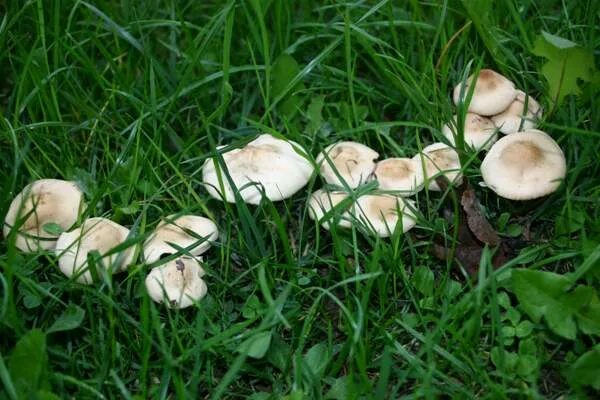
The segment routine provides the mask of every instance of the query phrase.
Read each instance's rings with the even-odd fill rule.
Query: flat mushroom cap
[[[487,150],[498,139],[496,129],[496,127],[491,119],[472,113],[466,113],[465,117],[464,132],[464,139],[466,144],[476,150]],[[453,116],[453,123],[445,124],[442,128],[442,132],[452,145],[455,145],[455,137],[457,134],[456,125],[457,127],[457,117]]]
[[[556,142],[547,134],[538,130],[530,130],[511,135],[505,136],[492,146],[481,165],[481,172],[486,185],[500,196],[511,200],[525,200],[538,198],[554,192],[559,186],[566,173],[566,160],[563,152]]]
[[[179,216],[171,215],[159,223],[157,227],[145,243],[143,249],[143,255],[145,263],[152,263],[158,260],[164,254],[172,254],[176,253],[180,250],[169,243],[171,243],[181,248],[187,248],[204,239],[201,243],[188,250],[189,254],[193,256],[198,256],[207,251],[218,236],[218,229],[214,222],[207,218],[193,215],[187,215]]]
[[[90,252],[97,251],[102,257],[102,267],[111,268],[113,273],[124,271],[134,260],[135,249],[133,246],[114,254],[105,256],[105,254],[124,242],[129,234],[129,229],[105,218],[90,218],[85,220],[81,226],[69,232],[63,232],[58,238],[55,251],[58,255],[58,262],[60,270],[68,277],[77,275],[77,282],[88,284],[94,283],[91,272],[87,268],[87,257]]]
[[[513,83],[505,77],[498,73],[490,69],[482,69],[477,77],[471,101],[468,107],[468,111],[474,113],[485,116],[489,116],[497,114],[505,110],[517,96],[517,91]],[[455,105],[459,104],[463,81],[454,88],[453,95],[453,100]],[[475,75],[471,75],[467,80],[464,89],[465,100]]]
[[[397,223],[402,222],[402,231],[406,232],[415,226],[416,222],[416,218],[413,212],[415,205],[413,201],[397,196],[383,194],[378,195],[365,195],[358,198],[356,210],[358,215],[357,218],[369,231],[374,231],[378,236],[383,238],[391,235],[395,231]]]
[[[343,141],[331,145],[324,149],[318,156],[316,161],[319,166],[321,175],[327,183],[336,185],[343,186],[342,181],[338,178],[338,174],[345,182],[349,188],[355,188],[368,180],[375,168],[375,161],[379,155],[376,151],[362,144],[349,141]],[[326,153],[329,160],[324,157]]]
[[[429,181],[428,190],[433,191],[442,191],[434,178],[438,175],[443,175],[452,183],[460,184],[462,177],[460,161],[458,155],[455,150],[443,143],[434,143],[424,148],[422,153],[418,154],[413,157],[417,162],[421,163],[424,170],[425,179]]]
[[[166,304],[170,307],[175,308],[185,308],[191,306],[197,301],[203,298],[207,293],[207,288],[206,284],[202,278],[205,274],[199,263],[196,259],[184,256],[175,259],[160,266],[153,268],[145,279],[145,284],[149,295],[154,302],[161,303],[167,300]]]
[[[326,216],[331,210],[348,197],[347,193],[340,191],[327,191],[323,189],[319,189],[312,194],[308,204],[309,210],[309,216],[314,220],[320,223],[323,228],[329,230],[331,226],[330,224],[337,214],[332,213]],[[338,210],[341,214],[337,226],[344,228],[350,228],[352,223],[350,213],[346,210]]]
[[[242,148],[234,149],[221,154],[235,186],[244,202],[251,204],[259,204],[262,198],[262,191],[260,187],[264,188],[265,196],[272,201],[279,201],[290,197],[307,184],[314,169],[310,162],[298,152],[305,152],[300,145],[292,141],[279,139],[267,134],[262,134]],[[229,183],[225,173],[219,164],[219,173],[216,167],[217,159],[209,158],[204,164],[202,170],[204,186],[212,197],[230,202],[235,202],[234,190]],[[224,193],[220,193],[219,175],[221,176]]]
[[[379,183],[379,189],[398,191],[398,195],[405,196],[410,196],[415,194],[423,189],[424,181],[423,169],[421,167],[419,162],[413,158],[388,158],[377,163],[373,174],[375,178]]]
[[[518,90],[517,96],[507,109],[500,113],[491,117],[494,123],[502,133],[509,134],[536,128],[538,120],[542,118],[542,109],[537,101],[532,97],[527,95],[522,91]],[[525,103],[527,103],[527,109],[525,113]]]
[[[53,249],[56,244],[57,235],[45,231],[43,227],[50,222],[56,224],[64,230],[69,229],[77,220],[80,213],[85,207],[83,200],[83,194],[74,182],[55,179],[43,179],[35,181],[28,185],[13,199],[5,219],[3,230],[3,235],[7,238],[12,228],[21,218],[26,217],[18,229],[15,243],[17,248],[25,252],[32,252]]]

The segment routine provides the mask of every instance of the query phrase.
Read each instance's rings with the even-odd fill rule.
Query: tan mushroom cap
[[[171,215],[159,223],[157,227],[145,243],[143,249],[143,256],[146,263],[152,263],[158,260],[164,254],[173,254],[179,251],[177,247],[186,249],[196,243],[200,243],[187,251],[191,256],[197,256],[207,251],[218,236],[218,229],[214,222],[207,218],[193,215],[185,215],[181,216]]]
[[[500,196],[511,200],[524,200],[533,199],[547,195],[553,192],[558,188],[566,173],[566,160],[563,152],[556,142],[547,134],[538,130],[529,130],[504,137],[494,144],[486,156],[481,166],[481,172],[486,185]]]
[[[538,102],[531,96],[527,96],[524,92],[519,90],[517,96],[507,109],[500,113],[491,117],[494,123],[502,133],[509,134],[536,128],[538,121],[542,116],[542,109]],[[527,102],[527,110],[525,110],[525,105]]]
[[[476,79],[475,86],[468,110],[470,112],[485,116],[491,116],[502,112],[510,105],[517,95],[517,91],[513,83],[505,77],[498,73],[490,69],[481,69]],[[453,100],[455,105],[459,104],[463,83],[461,82],[454,88],[453,95]],[[473,82],[474,75],[471,75],[467,80],[463,91],[465,99]]]
[[[350,188],[355,188],[367,181],[375,169],[375,161],[379,155],[376,151],[362,144],[350,141],[342,141],[331,145],[326,148],[318,156],[316,161],[319,166],[321,175],[327,183],[336,185],[343,186],[342,181],[338,178],[338,174],[348,186]],[[329,159],[328,161],[325,157],[325,153]]]
[[[225,152],[222,156],[235,186],[235,190],[240,192],[240,196],[248,204],[259,204],[262,198],[261,186],[264,190],[265,196],[272,201],[277,201],[289,198],[307,184],[314,169],[310,162],[301,153],[306,154],[300,145],[292,141],[279,139],[268,134],[264,134],[259,136],[244,147]],[[204,164],[202,170],[204,184],[209,194],[216,199],[235,202],[234,190],[229,183],[225,173],[219,164],[220,175],[216,169],[217,159],[208,158]],[[220,193],[219,175],[221,176],[224,193]]]
[[[487,150],[498,139],[495,125],[492,120],[474,113],[466,113],[464,127],[464,140],[466,144],[476,150]],[[453,116],[453,123],[445,124],[442,128],[442,132],[452,145],[455,145],[455,137],[457,134],[457,116]]]
[[[377,195],[365,195],[360,197],[357,201],[357,219],[364,225],[367,230],[372,231],[380,237],[388,237],[394,232],[398,223],[402,223],[402,231],[406,232],[415,226],[416,222],[416,218],[414,214],[415,204],[410,200],[397,196],[385,194]]]
[[[129,229],[105,218],[89,218],[84,221],[82,226],[69,232],[63,232],[59,237],[56,244],[56,251],[60,270],[68,277],[77,275],[77,282],[88,284],[93,282],[92,274],[87,268],[87,257],[90,252],[97,251],[102,257],[101,261],[104,268],[111,269],[113,273],[124,271],[134,260],[135,248],[130,247],[117,253],[105,255],[124,242],[129,234]]]
[[[344,200],[348,197],[347,193],[340,191],[327,191],[323,189],[319,189],[312,194],[308,204],[309,210],[309,216],[314,220],[320,223],[323,228],[329,230],[331,226],[330,223],[334,216],[332,212],[326,219],[326,215]],[[351,216],[348,210],[340,210],[341,215],[338,222],[338,226],[345,228],[350,228],[352,223]]]
[[[409,196],[416,194],[423,189],[424,179],[423,170],[417,160],[413,158],[388,158],[377,163],[373,175],[378,182],[380,189],[394,191],[399,191],[398,195]]]
[[[184,256],[175,259],[160,266],[153,268],[145,279],[145,283],[148,293],[152,300],[158,303],[165,303],[172,308],[185,308],[190,306],[204,297],[207,293],[207,288],[206,284],[202,278],[205,273],[196,259]]]
[[[443,175],[452,183],[459,184],[462,180],[461,166],[458,154],[455,150],[443,143],[434,143],[424,148],[422,152],[413,157],[417,162],[422,163],[425,179],[429,181],[428,190],[433,191],[441,191],[441,189],[435,180],[436,176]]]

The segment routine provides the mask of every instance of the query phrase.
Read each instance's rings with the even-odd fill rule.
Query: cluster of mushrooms
[[[542,112],[539,104],[503,76],[489,69],[484,69],[454,88],[453,99],[456,105],[468,103],[466,115],[443,126],[441,131],[449,143],[432,143],[412,158],[390,158],[378,161],[379,153],[365,145],[350,141],[337,142],[327,147],[313,160],[298,143],[264,133],[241,148],[217,147],[218,154],[207,159],[202,168],[203,184],[210,196],[226,202],[243,201],[257,206],[264,197],[275,202],[291,197],[307,184],[317,169],[326,185],[312,194],[308,202],[309,215],[328,230],[333,224],[345,228],[355,225],[367,233],[386,238],[397,230],[406,232],[417,224],[417,206],[409,198],[423,189],[441,191],[435,177],[443,176],[452,184],[460,184],[462,177],[459,156],[453,147],[459,134],[470,149],[487,152],[480,168],[485,185],[502,197],[515,200],[524,200],[542,197],[556,190],[566,173],[566,162],[562,150],[550,136],[535,129]],[[74,182],[52,179],[44,179],[30,183],[12,202],[4,223],[4,236],[10,238],[13,234],[16,247],[25,252],[52,250],[57,254],[60,271],[82,283],[91,284],[98,274],[122,272],[135,262],[136,246],[128,245],[129,229],[105,218],[89,217],[76,226],[85,208],[83,194]],[[144,242],[140,252],[145,263],[153,266],[145,282],[150,297],[171,307],[185,308],[199,301],[207,292],[200,256],[217,240],[219,233],[216,224],[208,218],[192,215],[172,215],[162,220]],[[506,135],[498,140],[498,131]]]

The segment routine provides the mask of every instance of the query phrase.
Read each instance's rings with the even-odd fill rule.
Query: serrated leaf
[[[592,386],[595,390],[600,390],[600,370],[600,344],[593,349],[584,354],[578,359],[567,369],[566,374],[568,380],[571,385],[575,387],[580,387],[586,385]]]
[[[57,319],[46,332],[48,333],[71,330],[76,328],[80,326],[83,320],[85,315],[85,311],[80,307],[73,304],[69,304],[63,313]]]
[[[254,334],[241,343],[238,347],[236,351],[240,353],[245,354],[250,357],[258,359],[263,358],[269,348],[271,342],[272,334],[270,331],[265,331]]]

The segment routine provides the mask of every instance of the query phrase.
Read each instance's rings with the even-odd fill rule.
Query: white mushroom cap
[[[207,293],[207,288],[206,284],[202,278],[205,274],[199,263],[196,259],[184,256],[177,258],[158,267],[152,269],[146,278],[145,283],[148,293],[152,300],[158,303],[162,303],[166,298],[168,307],[179,308],[185,308],[191,306],[197,301],[203,298]]]
[[[69,229],[77,220],[80,213],[85,207],[83,200],[83,194],[74,182],[54,179],[43,179],[35,181],[28,185],[13,199],[6,216],[3,231],[3,235],[7,238],[13,226],[20,223],[15,243],[17,248],[25,252],[32,252],[51,249],[55,247],[58,235],[44,231],[44,225],[51,223],[57,224],[64,230]],[[18,221],[25,217],[25,221]]]
[[[410,200],[397,196],[382,194],[380,195],[365,195],[360,197],[357,201],[357,218],[369,231],[373,231],[380,237],[388,237],[394,232],[398,223],[402,222],[402,231],[406,232],[416,225],[416,218],[413,212],[415,208],[415,204]]]
[[[298,152],[304,152],[300,145],[292,141],[278,139],[268,134],[264,134],[249,143],[245,147],[228,151],[222,154],[223,159],[235,186],[235,190],[240,192],[241,199],[250,204],[259,204],[262,197],[260,186],[264,189],[265,196],[272,201],[279,201],[290,197],[307,184],[314,169],[310,162]],[[220,164],[218,173],[216,166],[219,162],[215,159],[210,158],[204,163],[202,171],[204,184],[209,194],[216,199],[235,202],[234,190],[230,185],[225,172]],[[220,193],[219,175],[221,176],[224,193]]]
[[[482,69],[477,77],[471,101],[468,107],[468,111],[474,113],[485,116],[489,116],[497,114],[506,109],[517,96],[517,91],[515,88],[514,83],[509,80],[500,74],[490,69]],[[453,101],[457,106],[459,103],[463,81],[454,88],[453,95]],[[475,76],[471,75],[467,80],[463,91],[465,100],[468,94],[470,86]]]
[[[526,200],[545,196],[555,191],[559,186],[566,173],[566,160],[563,152],[556,142],[547,134],[538,130],[529,130],[504,137],[494,144],[486,156],[481,166],[481,172],[486,185],[500,196],[511,200]]]
[[[330,221],[334,218],[333,213],[328,215],[329,219],[325,217],[331,210],[348,197],[347,193],[340,191],[334,191],[330,192],[323,189],[319,189],[312,194],[308,203],[309,211],[309,216],[314,220],[321,223],[322,227],[328,230],[330,229]],[[341,215],[338,222],[338,226],[345,228],[350,228],[352,223],[350,213],[346,210],[340,210]]]
[[[413,158],[388,158],[377,163],[374,172],[375,179],[379,182],[379,189],[398,191],[398,195],[407,196],[414,195],[423,189],[424,181],[423,169],[418,161]]]
[[[87,257],[90,252],[97,251],[102,257],[101,262],[103,267],[111,269],[113,273],[124,271],[134,261],[135,247],[130,247],[117,253],[105,255],[124,242],[129,234],[129,229],[105,218],[89,218],[84,221],[82,226],[69,232],[63,232],[59,237],[56,244],[56,251],[58,255],[58,262],[60,270],[68,277],[77,275],[77,282],[88,284],[93,283],[93,277],[87,266]]]
[[[316,161],[319,166],[321,175],[327,183],[343,186],[342,181],[338,178],[338,174],[348,186],[350,188],[355,188],[368,180],[375,168],[375,161],[379,155],[376,151],[362,144],[349,141],[343,141],[331,145],[326,148],[318,156]],[[326,153],[329,160],[324,157]]]
[[[462,180],[461,166],[458,154],[455,150],[443,143],[434,143],[424,148],[422,152],[413,157],[417,162],[422,163],[425,179],[429,181],[428,190],[433,191],[441,191],[441,189],[435,180],[436,175],[443,175],[452,183],[460,184]]]
[[[542,109],[537,101],[532,96],[527,96],[524,92],[519,90],[517,96],[507,109],[500,113],[491,117],[493,121],[502,133],[509,134],[530,129],[536,128],[538,120],[542,118]],[[525,103],[527,103],[527,109],[525,112]]]
[[[489,149],[490,146],[498,139],[495,125],[491,119],[472,113],[466,113],[464,124],[464,140],[466,144],[476,150]],[[442,132],[452,145],[455,145],[455,138],[457,134],[457,116],[453,116],[453,123],[445,124],[442,128]]]
[[[180,250],[176,247],[183,248],[187,248],[199,242],[204,238],[205,240],[188,251],[190,255],[197,256],[205,252],[218,237],[218,229],[214,222],[207,218],[191,215],[187,215],[179,216],[171,215],[159,223],[155,230],[144,244],[143,251],[143,256],[146,263],[152,263],[158,260],[164,254],[174,254]],[[171,243],[178,247],[171,246]]]

